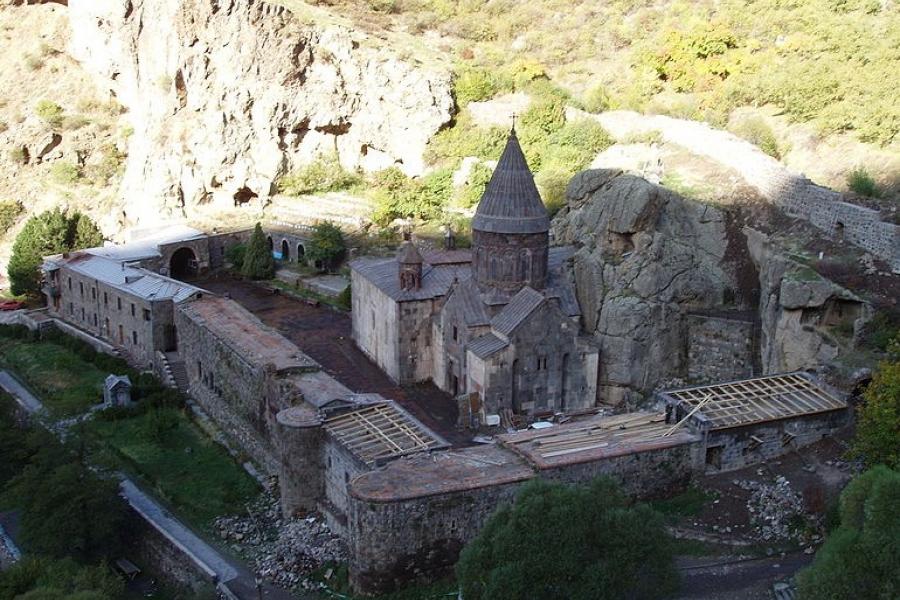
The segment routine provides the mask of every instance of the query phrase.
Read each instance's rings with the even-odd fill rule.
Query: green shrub
[[[83,566],[70,559],[53,560],[45,557],[27,557],[0,574],[0,599],[37,600],[119,600],[125,593],[123,582],[106,565],[92,566]]]
[[[880,191],[874,179],[864,167],[858,167],[849,173],[847,179],[848,188],[852,191],[863,196],[875,198],[880,197]]]
[[[383,226],[396,219],[415,218],[427,220],[439,216],[452,195],[452,171],[448,169],[439,169],[420,179],[408,179],[402,184],[394,177],[390,177],[391,187],[378,189],[374,192],[375,206],[372,217],[375,222]]]
[[[313,162],[283,177],[279,183],[279,189],[282,193],[293,196],[345,190],[361,184],[361,176],[343,169],[336,152],[331,152],[320,156]]]
[[[478,127],[466,114],[459,117],[453,125],[438,132],[429,142],[424,155],[426,161],[430,164],[447,163],[451,166],[455,166],[463,157],[472,156],[489,160],[495,160],[499,158],[508,136],[508,129],[500,127]]]
[[[315,264],[319,264],[323,270],[331,270],[342,260],[346,252],[346,244],[340,227],[328,221],[316,223],[306,253],[306,257]]]
[[[864,393],[864,402],[857,410],[856,436],[853,445],[853,453],[864,460],[868,466],[883,464],[893,468],[900,468],[900,357],[896,357],[892,360],[882,362],[877,369],[871,382]],[[896,344],[900,347],[900,336]]]
[[[245,255],[248,247],[244,244],[237,244],[227,249],[225,256],[226,260],[230,263],[234,269],[240,271],[243,265]]]
[[[575,172],[564,171],[553,169],[545,169],[536,175],[535,180],[541,194],[544,203],[551,217],[555,215],[566,204],[565,192],[568,184]]]
[[[8,156],[10,161],[14,163],[21,164],[27,163],[28,159],[28,154],[26,148],[21,146],[11,148],[8,152]]]
[[[610,98],[605,86],[601,85],[595,85],[587,91],[584,95],[582,102],[585,110],[592,113],[599,113],[610,109],[611,105]]]
[[[643,61],[655,71],[660,79],[672,85],[675,91],[686,92],[708,88],[716,80],[724,80],[738,67],[728,60],[727,53],[738,46],[738,39],[728,26],[722,23],[704,23],[693,28],[689,31],[669,30],[663,34],[661,47],[643,56]]]
[[[490,99],[496,93],[496,86],[492,75],[487,70],[480,68],[466,67],[459,70],[454,81],[454,89],[457,102],[461,108],[470,102],[477,101],[482,101]]]
[[[104,144],[101,149],[101,160],[97,163],[88,165],[85,169],[85,176],[95,184],[101,186],[107,185],[111,179],[122,174],[127,154],[119,150],[115,144]]]
[[[565,104],[561,99],[554,97],[545,97],[533,102],[521,117],[521,128],[526,131],[530,130],[538,134],[549,135],[561,129],[565,123]]]
[[[751,117],[740,122],[731,130],[738,136],[757,146],[764,152],[773,158],[780,159],[781,157],[777,139],[771,127],[760,117]]]
[[[54,127],[61,127],[64,117],[64,112],[61,106],[54,102],[47,100],[40,100],[35,107],[35,113],[41,120]]]
[[[53,163],[50,170],[50,178],[56,183],[62,185],[70,185],[76,183],[82,176],[82,171],[78,166],[70,162],[62,161],[58,161]]]
[[[572,486],[535,480],[525,485],[512,506],[504,506],[492,516],[477,537],[462,552],[456,569],[462,595],[468,600],[510,600],[524,598],[540,598],[544,600],[599,600],[627,598],[638,600],[664,598],[678,588],[678,576],[673,563],[671,543],[664,530],[661,517],[645,505],[631,505],[614,482],[607,478],[600,478],[586,486]]]
[[[24,211],[24,207],[21,202],[10,200],[2,200],[0,203],[0,235],[1,235],[10,229],[15,223]]]
[[[459,196],[460,204],[464,207],[469,208],[474,206],[479,202],[492,175],[493,171],[484,164],[480,162],[473,164],[464,187],[461,191]]]
[[[827,537],[825,543],[818,552],[812,565],[796,576],[800,600],[842,600],[849,598],[872,600],[895,598],[900,587],[900,574],[896,567],[896,558],[900,552],[900,473],[883,466],[877,466],[854,479],[840,496],[840,526]]]

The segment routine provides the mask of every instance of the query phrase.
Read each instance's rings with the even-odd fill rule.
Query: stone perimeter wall
[[[462,548],[475,537],[495,510],[503,504],[512,502],[523,481],[389,502],[367,500],[355,494],[351,488],[348,527],[348,539],[350,550],[350,580],[355,589],[369,593],[386,592],[413,580],[434,579],[447,573],[455,563]],[[665,448],[632,453],[537,471],[534,476],[564,483],[586,483],[598,476],[607,475],[618,481],[629,494],[639,498],[656,497],[685,487],[695,473],[702,471],[702,448],[698,441]]]
[[[833,237],[841,237],[887,262],[895,273],[900,271],[900,226],[882,220],[878,211],[846,202],[843,194],[815,184],[808,179],[791,171],[779,162],[748,142],[728,132],[713,128],[703,123],[678,119],[660,115],[648,116],[629,111],[608,111],[597,116],[571,109],[567,113],[567,118],[580,117],[593,118],[601,123],[615,138],[620,139],[636,134],[658,131],[664,141],[679,145],[694,153],[709,158],[737,171],[747,182],[755,187],[768,199],[790,215],[805,220]]]

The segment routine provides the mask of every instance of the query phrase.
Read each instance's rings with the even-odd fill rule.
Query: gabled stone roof
[[[526,234],[549,232],[550,219],[535,184],[514,130],[509,137],[504,151],[479,203],[472,224],[473,230],[497,233]]]
[[[507,336],[515,330],[545,299],[544,295],[532,288],[526,286],[516,294],[504,308],[504,309],[493,318],[491,322],[491,326],[493,330],[505,336]]]
[[[472,352],[476,356],[483,359],[488,357],[508,346],[508,342],[503,340],[492,333],[488,333],[475,339],[467,345],[467,350]]]
[[[423,269],[420,288],[406,290],[401,287],[398,269],[398,261],[394,259],[380,259],[360,258],[351,263],[351,268],[373,284],[392,299],[399,302],[425,300],[444,296],[449,292],[454,280],[463,281],[470,278],[470,265],[457,265],[435,266],[426,264]]]

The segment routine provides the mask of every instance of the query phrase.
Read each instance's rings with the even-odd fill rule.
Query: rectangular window
[[[83,282],[79,282],[79,284],[80,294],[83,299],[84,296],[84,287]]]
[[[92,287],[91,290],[91,292],[92,300],[96,300],[97,296],[97,292],[96,288]]]
[[[120,297],[117,297],[117,308],[120,312],[122,309],[122,302]]]
[[[145,321],[150,321],[151,319],[151,311],[148,309],[143,309],[143,317]]]
[[[74,315],[74,308],[73,303],[70,302],[68,305],[70,315]]]
[[[197,368],[198,378],[202,379],[203,375],[203,369],[202,364],[198,359],[197,364]]]
[[[132,334],[132,341],[134,345],[137,345],[138,343],[138,335],[136,331],[133,331]]]
[[[537,370],[546,370],[547,366],[547,357],[543,356],[538,356],[537,359]]]
[[[81,311],[81,320],[84,321],[85,319],[85,310],[82,306]]]
[[[104,292],[103,296],[103,300],[104,306],[107,306],[108,304],[108,296],[107,292]]]
[[[133,318],[136,314],[136,308],[134,303],[132,303],[131,306],[131,315]]]
[[[71,292],[72,288],[72,281],[71,277],[68,277],[67,280],[68,286],[68,288]]]
[[[97,313],[94,313],[93,316],[93,323],[95,327],[98,326],[98,317]]]
[[[458,341],[458,329],[456,325],[455,324],[452,328],[452,337],[453,341]]]

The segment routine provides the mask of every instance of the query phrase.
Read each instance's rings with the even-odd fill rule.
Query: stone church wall
[[[397,304],[375,286],[355,271],[351,271],[352,301],[352,336],[358,347],[382,369],[393,381],[399,381],[400,375],[398,331],[399,331]]]
[[[399,357],[399,375],[398,382],[402,384],[425,381],[431,377],[433,371],[432,354],[432,331],[431,320],[434,303],[433,299],[420,301],[399,303],[397,309],[399,313],[398,345]]]
[[[757,353],[755,333],[757,325],[751,320],[742,320],[697,314],[688,316],[688,381],[693,384],[720,382],[748,378],[756,374],[754,367],[758,362],[755,358]]]

